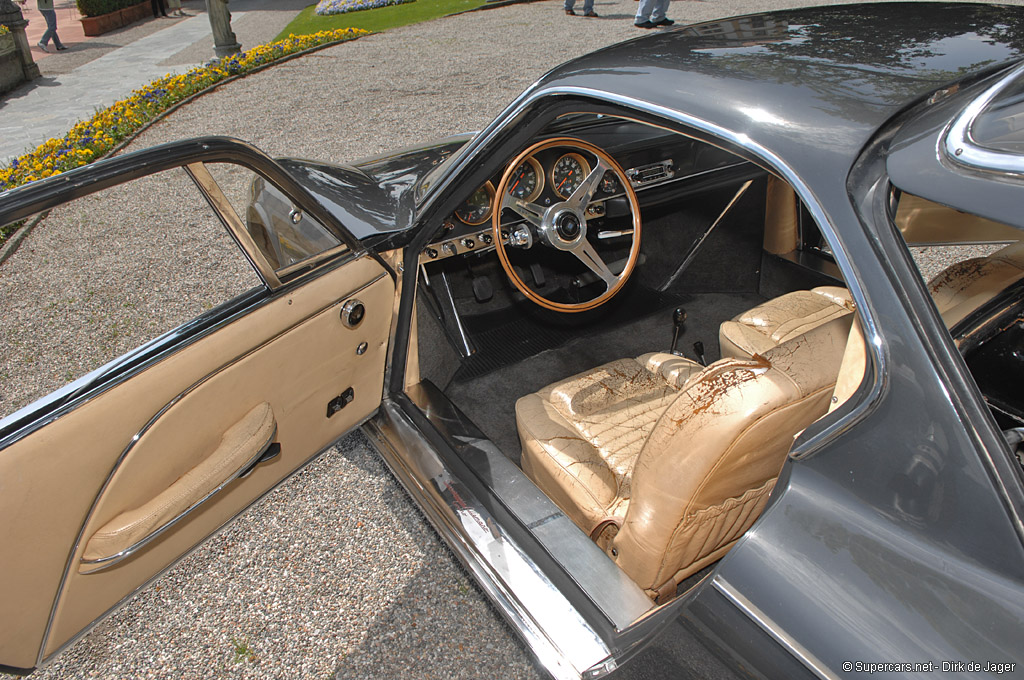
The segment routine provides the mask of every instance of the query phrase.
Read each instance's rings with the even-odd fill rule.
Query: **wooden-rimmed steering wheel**
[[[500,202],[492,215],[492,234],[501,265],[514,286],[531,301],[547,309],[570,313],[587,311],[605,303],[620,291],[635,267],[639,256],[641,225],[639,205],[634,191],[623,169],[606,152],[591,144],[574,138],[552,138],[532,145],[519,154],[508,166],[495,190]],[[525,284],[512,266],[507,251],[509,245],[528,249],[538,243],[574,255],[605,284],[605,291],[585,302],[571,303],[556,302],[540,295]],[[593,167],[568,197],[549,205],[528,202],[509,193],[509,184],[516,169],[527,159],[542,151],[555,147],[565,150],[565,154],[584,153],[596,159]],[[608,171],[613,174],[624,191],[631,211],[632,228],[630,249],[624,266],[618,274],[612,272],[588,239],[588,206]],[[525,223],[508,235],[507,245],[501,231],[501,215],[506,208],[524,218]]]

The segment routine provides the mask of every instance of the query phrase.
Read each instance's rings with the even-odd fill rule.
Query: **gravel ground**
[[[33,678],[286,678],[299,677],[536,678],[542,675],[526,651],[469,580],[375,456],[362,435],[354,433],[127,604]],[[554,64],[640,33],[630,25],[636,5],[630,0],[597,0],[601,20],[564,16],[557,0],[546,0],[457,16],[395,30],[324,50],[230,83],[188,105],[146,131],[131,146],[135,149],[202,134],[235,135],[274,154],[344,161],[485,125],[517,94]],[[138,338],[181,321],[251,284],[241,268],[225,265],[229,249],[215,227],[199,213],[183,229],[159,229],[159,214],[185,205],[174,184],[152,184],[135,191],[152,207],[146,218],[126,221],[124,204],[116,201],[58,213],[42,225],[0,272],[0,317],[5,319],[0,341],[0,413],[5,413],[134,343]],[[675,0],[669,14],[680,23],[808,2],[725,0],[710,2]],[[120,275],[96,279],[92,268],[105,256]],[[144,294],[170,275],[173,283],[156,298]],[[33,276],[31,287],[9,285],[16,274]],[[31,382],[14,383],[28,364]]]

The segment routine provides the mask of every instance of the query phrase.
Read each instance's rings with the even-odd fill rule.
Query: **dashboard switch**
[[[493,239],[491,234],[484,232],[479,235],[479,239],[483,244],[488,245],[492,244]]]
[[[438,255],[437,249],[427,247],[424,252],[431,259],[436,259]]]
[[[454,244],[450,243],[445,243],[442,247],[442,252],[447,256],[452,256],[457,254],[457,250]]]
[[[473,238],[464,238],[461,242],[463,246],[469,249],[473,249],[476,245]]]

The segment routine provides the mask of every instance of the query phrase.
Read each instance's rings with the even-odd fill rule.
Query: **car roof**
[[[830,176],[845,183],[850,167],[875,132],[896,114],[951,83],[989,73],[1024,57],[1024,7],[961,3],[906,2],[831,6],[764,13],[681,27],[606,48],[556,68],[536,85],[540,91],[602,92],[608,98],[642,102],[710,122],[775,153],[802,175]]]

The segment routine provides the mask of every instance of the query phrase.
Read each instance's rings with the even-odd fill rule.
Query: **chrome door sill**
[[[368,422],[364,429],[392,472],[417,503],[434,527],[510,623],[520,634],[545,669],[558,680],[599,679],[618,667],[608,646],[529,556],[503,529],[473,491],[456,478],[401,408],[386,398],[376,418]]]

